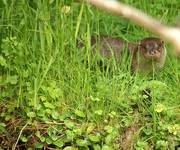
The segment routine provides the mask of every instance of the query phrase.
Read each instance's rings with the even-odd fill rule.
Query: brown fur
[[[142,73],[149,72],[150,72],[155,69],[159,69],[163,67],[165,60],[166,54],[166,50],[164,46],[164,42],[161,39],[152,37],[146,38],[142,40],[138,43],[128,43],[122,39],[109,37],[110,36],[102,36],[98,37],[92,37],[91,40],[91,44],[93,48],[93,53],[94,55],[98,53],[103,57],[108,58],[112,57],[114,56],[117,61],[121,61],[122,53],[123,49],[127,46],[127,47],[129,51],[132,56],[131,72],[133,73],[137,71],[144,72]]]

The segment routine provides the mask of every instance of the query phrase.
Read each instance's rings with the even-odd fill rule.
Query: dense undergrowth
[[[114,150],[119,149],[156,150],[177,149],[180,143],[180,74],[180,62],[175,56],[171,54],[171,47],[167,44],[168,53],[167,60],[164,69],[159,72],[155,72],[147,76],[138,75],[130,76],[129,65],[125,57],[118,65],[112,61],[107,63],[107,70],[100,68],[95,58],[90,55],[91,49],[89,42],[91,35],[97,35],[102,34],[122,38],[128,41],[137,41],[152,34],[128,21],[111,15],[96,9],[91,6],[72,1],[44,0],[9,0],[11,1],[4,0],[0,2],[0,149],[63,149],[67,150],[74,149]],[[180,4],[177,0],[159,0],[155,1],[143,0],[126,0],[125,2],[137,7],[162,21],[171,25],[175,25],[176,18]],[[77,39],[85,42],[85,48],[78,48],[76,45]]]

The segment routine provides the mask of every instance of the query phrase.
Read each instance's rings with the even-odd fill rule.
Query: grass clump
[[[129,65],[124,58],[120,64],[111,62],[107,62],[107,70],[103,70],[98,66],[96,58],[91,57],[90,36],[102,34],[122,38],[128,41],[136,41],[151,35],[143,29],[125,20],[100,11],[91,6],[71,1],[55,1],[16,0],[6,1],[0,1],[0,94],[0,149],[14,148],[19,149],[40,149],[44,148],[51,149],[92,149],[96,150],[125,149],[174,149],[178,147],[180,142],[179,93],[179,60],[168,52],[168,56],[164,69],[160,72],[155,72],[147,76],[138,75],[134,76],[130,76]],[[155,3],[147,1],[134,1],[125,1],[139,8],[156,17],[166,23],[174,24],[179,7],[178,2],[174,1],[171,3],[167,1],[159,0]],[[76,41],[81,39],[85,44],[85,48],[78,48]],[[169,44],[166,49],[170,49]]]

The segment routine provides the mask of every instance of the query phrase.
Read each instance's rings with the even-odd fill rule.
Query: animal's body
[[[138,71],[142,73],[148,73],[154,70],[158,70],[162,68],[164,65],[166,57],[166,50],[164,44],[164,43],[161,39],[152,37],[146,38],[141,40],[141,41],[134,43],[129,42],[129,43],[123,40],[118,38],[114,38],[106,36],[101,36],[97,37],[92,37],[91,40],[91,45],[93,48],[93,53],[94,55],[99,54],[104,58],[108,58],[115,57],[116,61],[121,61],[123,52],[124,50],[128,50],[130,55],[132,55],[132,59],[131,70],[132,73]]]

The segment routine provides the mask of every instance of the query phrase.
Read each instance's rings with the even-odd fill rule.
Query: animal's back
[[[121,59],[123,50],[128,46],[126,42],[122,39],[109,37],[107,36],[101,36],[99,37],[92,37],[91,40],[91,44],[93,47],[93,53],[97,54],[99,53],[102,57],[109,58],[114,57],[119,61]]]

